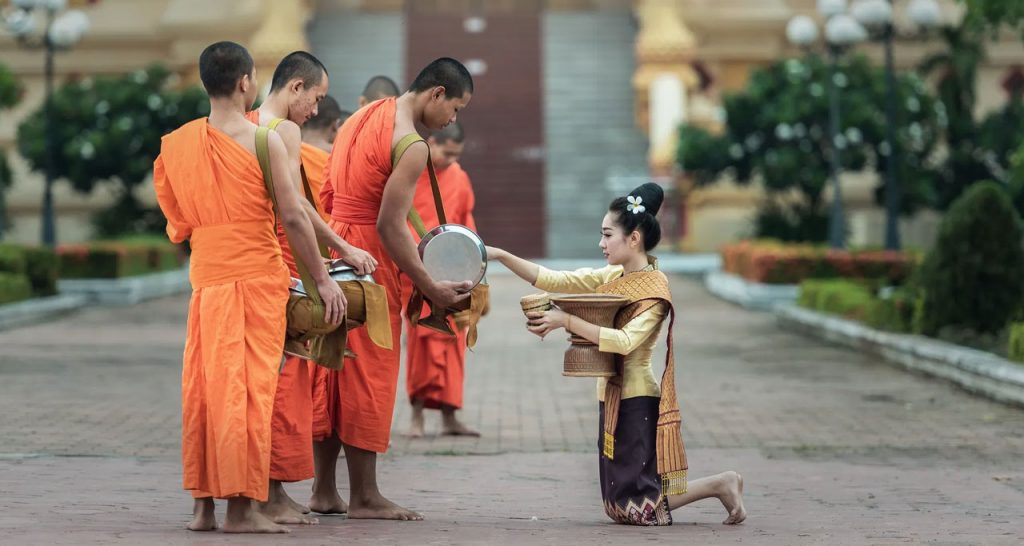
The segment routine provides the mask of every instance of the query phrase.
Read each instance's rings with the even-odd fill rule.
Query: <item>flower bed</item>
[[[106,241],[60,246],[57,252],[60,262],[60,278],[65,279],[113,279],[172,270],[183,266],[186,257],[180,248],[165,241],[161,242],[145,239],[138,240]]]
[[[805,279],[832,278],[877,279],[892,285],[900,285],[908,278],[917,262],[917,256],[907,252],[869,250],[849,251],[836,251],[817,246],[786,244],[769,241],[742,241],[724,246],[721,250],[723,270],[752,282],[764,284],[798,284]]]

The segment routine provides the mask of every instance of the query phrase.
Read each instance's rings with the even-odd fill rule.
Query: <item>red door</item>
[[[421,68],[438,57],[453,57],[463,62],[474,74],[475,91],[471,103],[458,118],[466,133],[466,147],[461,163],[472,179],[476,198],[475,216],[480,234],[487,244],[501,247],[520,255],[531,257],[545,257],[544,143],[542,127],[540,25],[539,12],[523,14],[498,14],[475,18],[458,15],[418,13],[412,8],[407,14],[406,82],[411,82]]]

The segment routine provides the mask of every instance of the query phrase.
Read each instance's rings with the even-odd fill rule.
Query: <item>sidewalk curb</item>
[[[40,298],[35,298],[5,305],[0,305],[0,331],[26,326],[82,308],[89,303],[89,298],[82,294],[61,294],[53,296]]]
[[[710,271],[704,277],[704,284],[707,290],[718,297],[746,308],[756,310],[771,310],[777,305],[793,304],[799,296],[799,285],[774,285],[750,282],[736,275],[720,271]]]
[[[146,300],[180,294],[192,289],[189,281],[188,266],[170,271],[116,279],[71,279],[58,281],[58,290],[63,294],[81,295],[100,305],[132,305]]]
[[[774,311],[779,325],[783,328],[880,357],[907,369],[949,381],[968,391],[1000,402],[1024,407],[1024,367],[990,353],[916,335],[888,333],[870,328],[860,323],[816,312],[790,304],[776,306]]]

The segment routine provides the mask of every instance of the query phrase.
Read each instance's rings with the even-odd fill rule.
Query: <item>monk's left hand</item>
[[[565,312],[557,308],[553,308],[547,311],[538,311],[527,313],[527,329],[532,333],[544,339],[551,332],[560,328],[564,328],[567,316]]]
[[[325,310],[325,315],[324,319],[326,323],[337,325],[341,323],[345,318],[347,307],[347,301],[339,284],[329,277],[327,277],[327,281],[317,282],[317,286],[319,294],[323,302]]]
[[[377,267],[378,263],[372,255],[365,251],[346,243],[335,248],[339,256],[344,262],[353,267],[358,275],[369,275],[373,273]]]

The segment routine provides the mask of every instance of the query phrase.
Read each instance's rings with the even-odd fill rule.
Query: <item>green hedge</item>
[[[58,264],[56,254],[48,249],[7,244],[0,246],[0,273],[7,273],[26,276],[30,282],[32,297],[44,297],[56,294],[56,286],[58,275]]]
[[[19,301],[27,299],[32,296],[31,285],[27,276],[19,274],[0,272],[0,305]]]
[[[1012,360],[1019,362],[1024,362],[1024,322],[1011,323],[1010,327],[1008,349],[1008,357]]]
[[[914,308],[914,300],[909,293],[897,290],[883,299],[875,295],[875,289],[870,283],[836,279],[830,280],[809,280],[801,283],[798,304],[803,307],[824,313],[860,321],[876,329],[897,332],[909,332]]]
[[[33,296],[38,297],[52,296],[56,294],[59,268],[59,262],[56,253],[47,248],[28,247],[23,250],[26,262],[26,273],[31,284]]]
[[[24,253],[24,249],[20,247],[12,245],[0,245],[0,272],[22,275],[26,274],[26,266]]]

